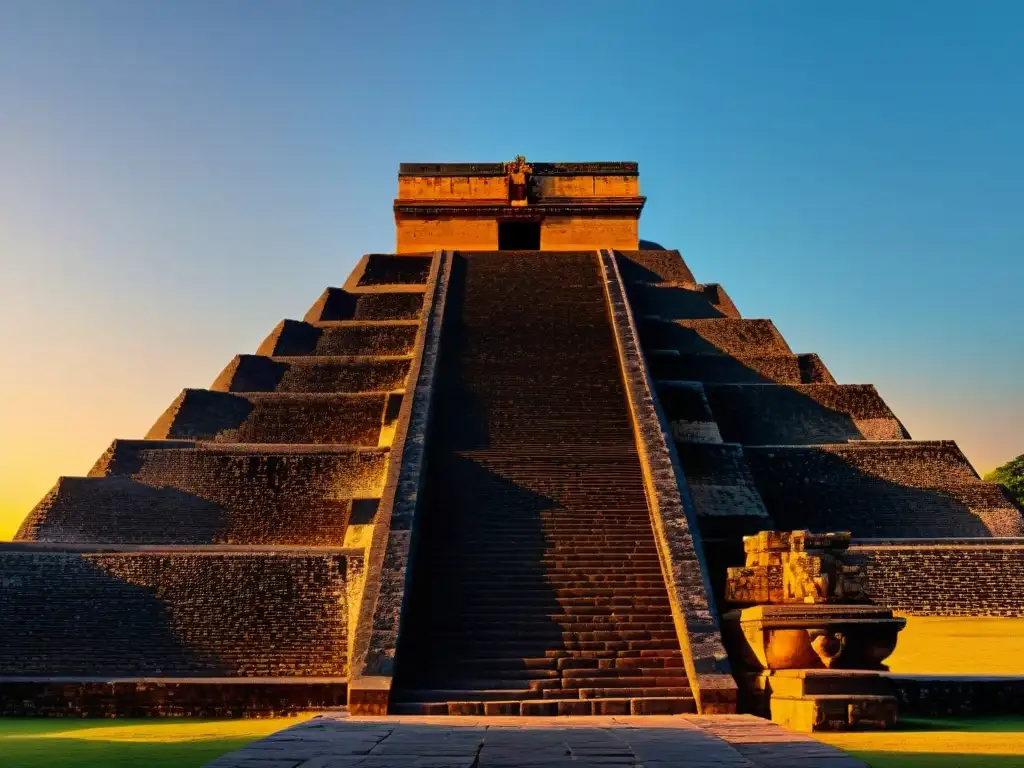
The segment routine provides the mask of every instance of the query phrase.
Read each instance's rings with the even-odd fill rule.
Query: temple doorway
[[[540,222],[524,221],[507,221],[498,223],[498,250],[540,250]]]

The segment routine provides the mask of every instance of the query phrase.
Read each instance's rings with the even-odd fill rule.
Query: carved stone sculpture
[[[851,538],[849,533],[813,534],[807,531],[765,531],[744,538],[745,565],[729,569],[725,590],[726,601],[747,606],[725,613],[723,621],[730,654],[746,672],[746,685],[754,709],[769,709],[772,718],[788,726],[804,730],[861,726],[885,727],[896,721],[896,701],[888,681],[877,673],[887,669],[883,662],[892,652],[906,619],[894,617],[890,610],[871,604],[863,593],[860,568],[843,560]],[[799,679],[799,684],[780,684],[780,678]]]
[[[532,166],[526,163],[526,158],[522,155],[517,155],[514,160],[505,164],[505,168],[509,181],[509,201],[512,206],[524,206],[528,204],[529,198],[529,178],[533,170]]]

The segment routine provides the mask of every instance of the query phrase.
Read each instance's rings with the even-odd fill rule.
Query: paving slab
[[[444,717],[415,716],[351,717],[345,712],[329,712],[285,729],[208,763],[204,768],[603,768],[626,765],[635,768],[667,768],[684,765],[694,768],[866,768],[865,764],[804,734],[789,731],[769,721],[747,715],[604,716],[600,717]]]

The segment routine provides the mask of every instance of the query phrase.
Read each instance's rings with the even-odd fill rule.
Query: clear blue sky
[[[536,160],[638,160],[647,201],[641,235],[682,251],[700,280],[724,284],[746,317],[772,317],[796,350],[819,352],[841,382],[874,382],[917,438],[955,438],[982,472],[1024,450],[1024,266],[1024,3],[1014,2],[453,2],[205,2],[0,0],[0,316],[6,332],[0,402],[0,514],[21,515],[59,474],[81,474],[113,436],[140,436],[183,386],[206,386],[234,352],[250,351],[282,316],[300,316],[325,285],[341,283],[359,254],[393,248],[392,200],[399,161],[500,161],[521,152]]]

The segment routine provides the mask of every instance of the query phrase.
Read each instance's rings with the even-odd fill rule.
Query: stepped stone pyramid
[[[875,600],[910,613],[1021,615],[1024,600],[1010,575],[1024,567],[1021,514],[996,487],[981,480],[953,442],[915,442],[871,385],[837,384],[818,355],[794,353],[770,320],[743,318],[721,285],[697,283],[678,252],[645,246],[637,235],[642,198],[635,163],[527,163],[520,157],[508,164],[402,164],[396,203],[397,252],[364,256],[343,286],[326,289],[302,320],[282,320],[255,353],[236,356],[207,390],[184,390],[141,439],[116,440],[85,478],[61,478],[0,551],[0,712],[7,714],[234,714],[289,711],[345,704],[355,713],[500,714],[628,714],[736,711],[737,688],[719,635],[717,610],[727,567],[742,561],[742,535],[773,527],[852,531]]]

